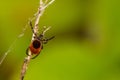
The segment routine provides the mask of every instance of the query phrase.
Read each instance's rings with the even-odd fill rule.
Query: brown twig
[[[37,35],[38,31],[38,26],[40,19],[40,18],[44,12],[47,7],[55,1],[53,0],[51,0],[49,3],[48,0],[46,0],[44,3],[43,0],[40,0],[40,5],[36,14],[35,15],[36,18],[34,26],[34,31]],[[24,61],[21,72],[20,79],[21,80],[23,80],[27,69],[27,67],[30,61],[32,56],[31,51],[28,51],[28,55],[29,56],[25,57]],[[35,40],[34,39],[35,34],[32,35],[32,40],[31,41]],[[48,27],[47,31],[49,29]],[[31,20],[32,22],[32,19]]]

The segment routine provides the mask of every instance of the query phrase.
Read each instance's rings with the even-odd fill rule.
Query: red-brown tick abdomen
[[[39,54],[41,50],[41,46],[42,46],[40,41],[38,40],[32,40],[34,41],[30,44],[29,48],[33,55],[34,54]]]

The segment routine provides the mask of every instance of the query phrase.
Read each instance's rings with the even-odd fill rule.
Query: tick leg
[[[32,21],[30,21],[30,26],[32,31],[35,36],[37,36],[37,35],[34,31],[34,29],[32,25]]]
[[[26,54],[29,56],[28,52],[29,48],[26,49]]]
[[[30,59],[35,59],[40,53],[35,56]]]
[[[43,43],[45,44],[50,40],[54,38],[56,36],[52,36],[52,37],[47,39],[43,39]]]
[[[48,27],[44,26],[44,28],[42,32],[39,36],[39,40],[40,38],[41,40],[46,32],[47,31],[52,27]]]
[[[54,38],[56,36],[52,36],[52,37],[47,39],[47,41],[48,41]]]
[[[34,30],[32,25],[32,21],[30,21],[30,26],[33,33],[34,33]]]
[[[43,48],[43,44],[41,48],[42,50]]]

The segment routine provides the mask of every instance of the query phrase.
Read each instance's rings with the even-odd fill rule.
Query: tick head
[[[34,40],[32,44],[35,49],[36,49],[40,48],[41,44],[40,40],[36,40],[38,39]]]

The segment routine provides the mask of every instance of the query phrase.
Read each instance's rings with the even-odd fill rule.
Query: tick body
[[[36,39],[37,40],[33,40],[29,47],[29,48],[33,55],[34,54],[39,54],[42,48],[42,44],[41,41]]]

